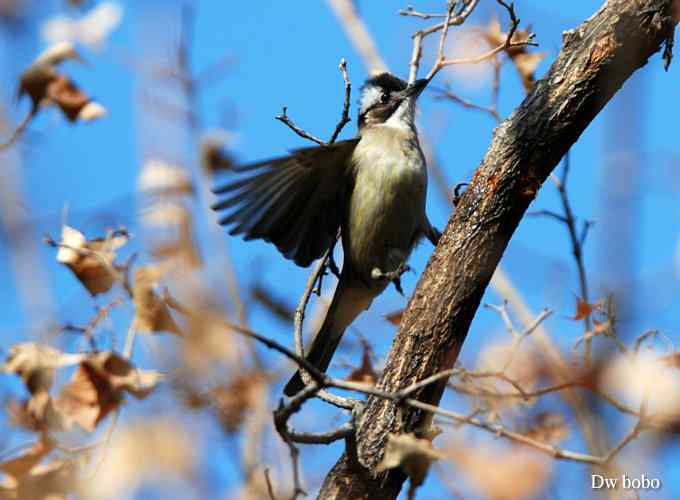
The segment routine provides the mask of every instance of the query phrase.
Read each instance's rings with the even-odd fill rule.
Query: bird
[[[218,197],[212,208],[221,214],[219,223],[230,228],[230,235],[243,235],[245,240],[259,239],[272,243],[284,256],[302,267],[308,266],[335,244],[339,232],[343,250],[343,263],[334,295],[323,322],[304,358],[320,371],[325,372],[345,330],[392,281],[401,292],[400,277],[409,268],[406,262],[415,245],[425,236],[435,247],[441,234],[430,222],[426,214],[427,170],[415,123],[416,101],[429,82],[425,78],[409,83],[390,73],[381,73],[367,79],[360,91],[357,137],[328,144],[294,150],[288,155],[232,168],[239,178],[212,190]],[[305,387],[299,369],[284,388],[284,395],[293,396]]]

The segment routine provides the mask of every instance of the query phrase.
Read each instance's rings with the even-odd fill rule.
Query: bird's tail
[[[370,306],[374,295],[366,287],[360,286],[345,285],[343,279],[341,278],[336,289],[332,302],[327,312],[323,325],[315,337],[305,357],[307,361],[324,373],[327,369],[333,355],[347,326],[364,310]],[[285,396],[293,396],[305,387],[299,369],[285,386],[284,391]]]

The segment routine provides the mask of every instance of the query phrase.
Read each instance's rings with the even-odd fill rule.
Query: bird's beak
[[[422,92],[429,82],[429,79],[420,79],[417,80],[402,91],[402,98],[417,97]]]

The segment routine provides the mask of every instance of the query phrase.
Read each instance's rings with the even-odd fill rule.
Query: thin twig
[[[304,321],[305,311],[311,296],[315,283],[321,279],[327,261],[330,257],[333,247],[330,247],[318,261],[309,276],[304,290],[294,314],[294,336],[296,352],[299,357],[304,357],[304,348],[302,338],[302,329]],[[357,403],[357,401],[331,394],[326,391],[319,391],[318,396],[322,399],[336,406],[346,409],[352,409]],[[305,385],[309,385],[312,381],[312,377],[304,370],[300,370],[301,377]]]
[[[327,144],[331,144],[335,142],[338,136],[345,125],[351,121],[349,114],[350,105],[351,85],[347,69],[347,61],[343,58],[338,65],[343,78],[345,91],[344,96],[343,107],[341,117],[329,139]]]
[[[570,170],[570,154],[568,151],[564,157],[564,164],[562,178],[558,179],[555,175],[551,175],[550,177],[557,189],[559,194],[564,214],[562,220],[568,231],[572,253],[578,272],[581,300],[588,304],[590,303],[588,285],[583,254],[583,249],[581,243],[584,237],[579,237],[576,225],[576,220],[573,213],[566,188],[568,177]],[[584,336],[584,365],[587,369],[591,363],[591,347],[592,337],[586,333],[592,331],[592,324],[590,315],[588,313],[583,319],[586,334]]]
[[[437,415],[446,417],[456,422],[468,423],[479,428],[487,430],[495,434],[533,447],[556,458],[598,465],[606,464],[606,457],[601,457],[565,450],[531,438],[519,433],[505,429],[501,426],[485,422],[408,397],[415,389],[412,385],[395,392],[384,391],[372,385],[353,382],[332,378],[321,372],[303,358],[274,341],[250,330],[228,322],[220,321],[222,325],[236,332],[246,335],[283,354],[309,372],[310,376],[314,379],[314,384],[308,386],[291,399],[287,405],[281,405],[278,410],[279,425],[286,423],[284,433],[287,432],[287,420],[290,416],[299,410],[304,402],[315,396],[320,389],[326,387],[333,387],[362,393],[367,395],[389,400],[397,404],[408,405]],[[291,440],[289,445],[293,459],[297,461],[297,449]],[[444,376],[450,376],[449,372],[443,372],[435,377],[430,377],[430,383]],[[422,389],[423,381],[414,383]],[[627,444],[628,440],[621,448]]]
[[[327,146],[333,144],[337,139],[344,126],[351,121],[349,114],[350,107],[351,85],[347,69],[347,62],[343,57],[339,64],[339,69],[343,78],[344,86],[344,94],[343,105],[340,119],[336,125],[328,141],[325,141],[307,132],[295,124],[287,115],[287,107],[284,106],[281,114],[275,116],[275,119],[282,122],[302,138],[312,141],[321,146]]]
[[[433,18],[445,18],[448,16],[445,14],[438,14],[422,13],[415,10],[411,7],[406,8],[408,9],[400,9],[397,13],[401,16],[412,17],[416,17],[421,19],[426,20]]]
[[[26,129],[30,123],[37,113],[37,108],[31,108],[31,109],[10,136],[4,143],[0,143],[0,151],[10,148],[16,141]]]
[[[471,0],[466,6],[464,10],[454,17],[450,18],[448,22],[448,26],[454,26],[463,24],[470,15],[478,5],[480,0]],[[443,22],[427,28],[418,32],[422,35],[423,38],[431,34],[439,31],[445,27],[445,23]],[[412,37],[415,38],[416,34]]]
[[[282,122],[292,130],[298,135],[303,138],[311,141],[316,143],[321,146],[325,145],[325,141],[322,140],[308,133],[304,130],[298,127],[287,115],[287,107],[284,106],[282,109],[282,113],[273,117],[277,120]]]
[[[264,471],[265,480],[269,497],[270,500],[277,500],[276,496],[275,496],[270,476],[269,472],[270,472],[269,468],[265,468]]]
[[[501,117],[495,107],[488,107],[476,104],[455,94],[450,89],[446,89],[430,88],[439,94],[435,95],[435,99],[448,99],[461,105],[465,108],[483,112],[490,115],[494,120],[499,121]]]
[[[294,442],[306,444],[329,444],[338,440],[343,439],[349,435],[354,431],[354,427],[352,423],[348,422],[335,429],[322,433],[307,433],[288,430],[289,438]]]

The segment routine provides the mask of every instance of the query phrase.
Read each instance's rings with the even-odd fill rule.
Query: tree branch
[[[658,51],[674,30],[671,0],[609,0],[595,15],[576,29],[565,33],[562,50],[545,77],[539,81],[515,112],[498,127],[488,151],[461,200],[422,276],[402,320],[378,388],[392,393],[454,365],[488,283],[511,237],[541,185],[592,120],[633,72],[644,65],[649,57]],[[377,477],[373,471],[382,458],[389,433],[417,432],[426,421],[426,412],[371,396],[357,423],[356,460],[351,460],[350,451],[340,459],[328,475],[321,489],[320,498],[396,498],[405,479],[404,473],[395,469]],[[414,397],[426,405],[436,405],[441,398],[446,381],[418,390]]]

